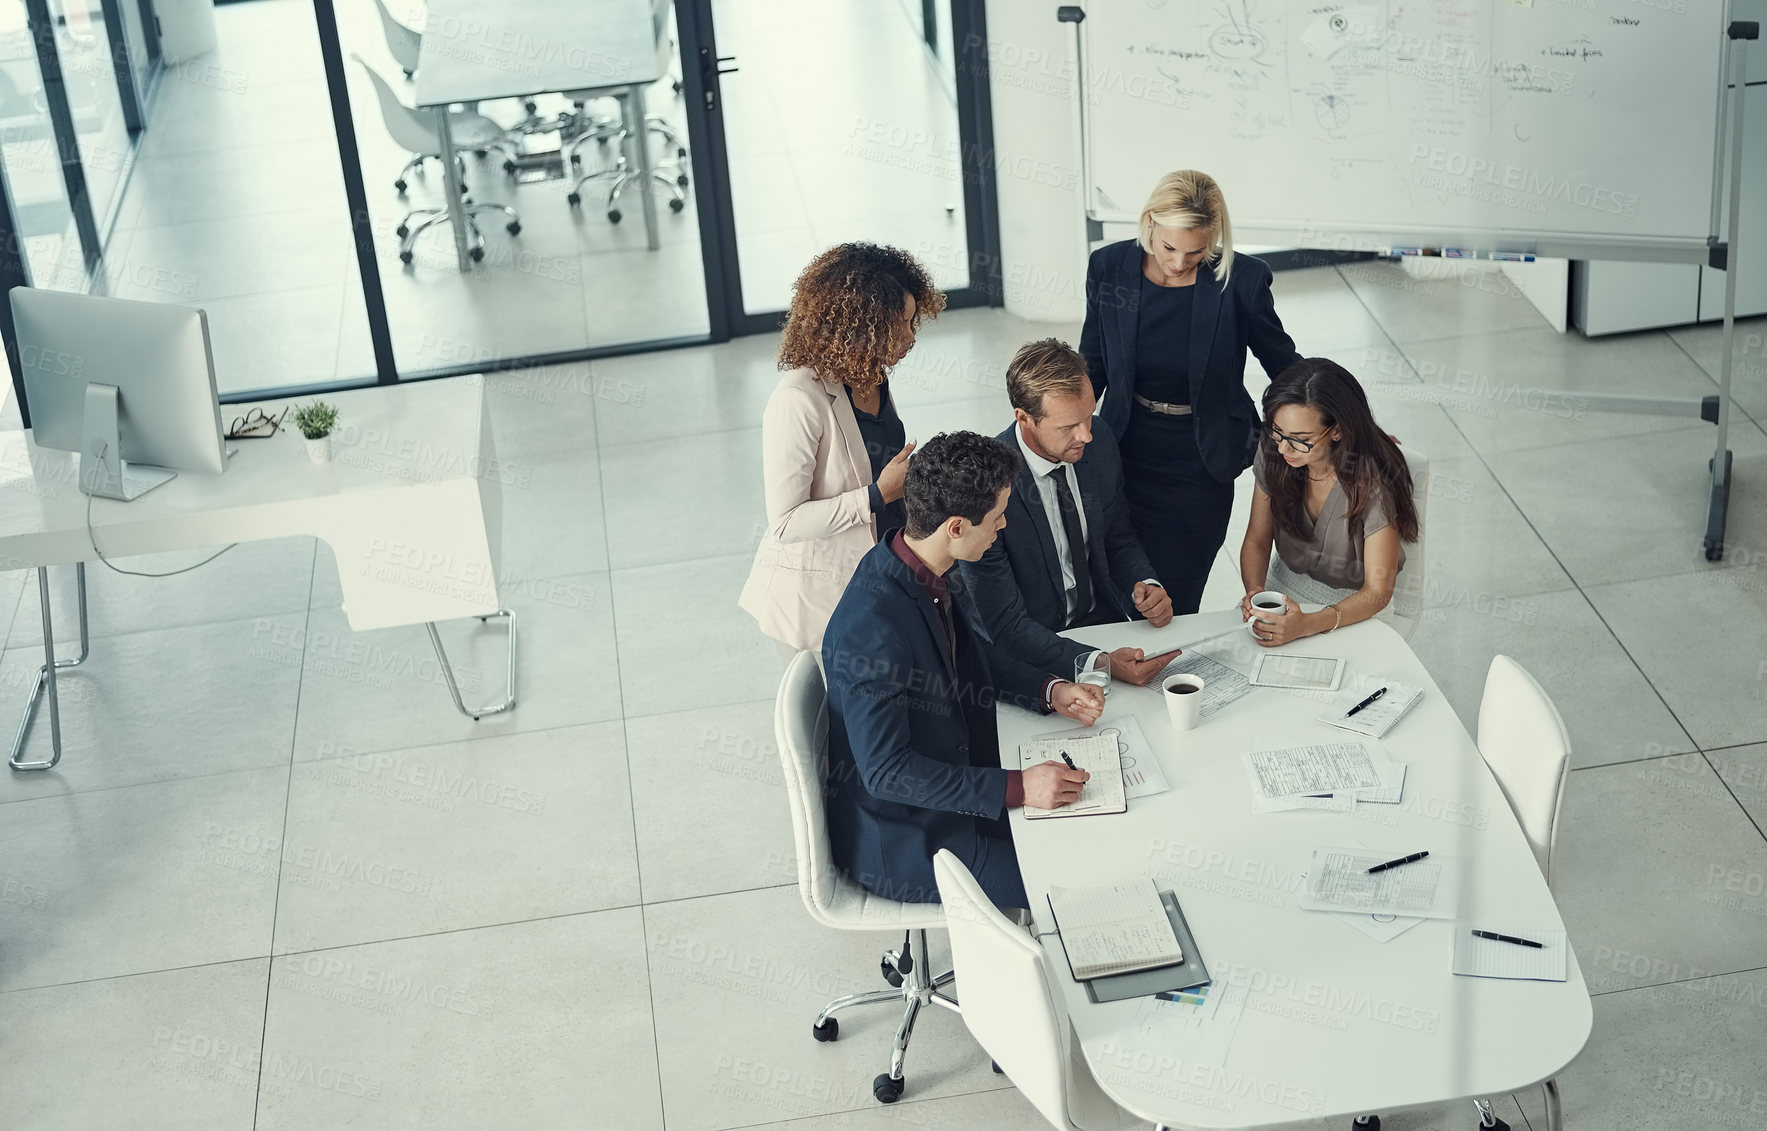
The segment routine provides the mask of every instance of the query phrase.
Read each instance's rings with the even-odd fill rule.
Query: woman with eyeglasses
[[[1274,308],[1271,268],[1252,256],[1235,253],[1226,202],[1219,184],[1203,172],[1183,170],[1168,174],[1155,185],[1141,213],[1138,237],[1101,248],[1091,256],[1086,285],[1086,314],[1079,347],[1100,403],[1099,414],[1119,441],[1130,519],[1177,614],[1196,613],[1211,569],[1225,539],[1234,498],[1234,482],[1251,462],[1257,447],[1257,409],[1245,387],[1248,349],[1270,376],[1300,359]]]
[[[1364,391],[1352,375],[1330,359],[1306,358],[1279,373],[1263,395],[1264,431],[1253,468],[1256,482],[1248,528],[1239,555],[1245,594],[1241,618],[1252,619],[1251,595],[1269,588],[1285,594],[1285,615],[1264,617],[1250,630],[1262,645],[1275,646],[1381,615],[1388,609],[1405,557],[1403,544],[1417,542],[1420,522],[1413,498],[1411,472],[1396,442],[1376,425]],[[1303,613],[1294,596],[1326,606],[1317,612]]]
[[[903,250],[869,243],[846,243],[816,255],[796,280],[778,356],[782,375],[763,413],[761,445],[768,525],[738,602],[776,643],[784,660],[801,650],[818,651],[829,620],[860,559],[887,531],[904,525],[903,484],[913,443],[908,441],[889,388],[888,373],[912,349],[920,323],[938,316],[946,301],[922,266]]]

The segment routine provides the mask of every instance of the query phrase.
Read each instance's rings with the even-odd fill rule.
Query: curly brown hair
[[[892,359],[893,330],[899,323],[906,295],[915,300],[914,329],[943,310],[947,299],[933,284],[925,269],[904,250],[865,242],[840,244],[817,255],[797,278],[778,356],[780,369],[811,368],[823,379],[837,379],[862,394],[882,383]]]

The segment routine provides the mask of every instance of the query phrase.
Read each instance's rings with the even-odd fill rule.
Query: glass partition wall
[[[854,238],[894,242],[922,257],[957,305],[999,301],[984,269],[993,235],[982,0],[772,0],[629,0],[623,15],[657,54],[600,52],[608,27],[522,30],[522,8],[500,0],[253,0],[208,6],[137,0],[0,0],[0,235],[16,252],[2,282],[201,306],[207,313],[224,401],[566,361],[772,331],[801,265],[819,248]],[[607,65],[605,78],[579,90],[557,90],[560,65]],[[440,116],[446,112],[464,221],[453,222]],[[649,159],[654,220],[647,225],[640,166]]]

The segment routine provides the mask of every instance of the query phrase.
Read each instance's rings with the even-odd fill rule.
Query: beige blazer
[[[819,650],[830,617],[858,563],[878,538],[867,489],[874,480],[854,412],[840,382],[820,378],[812,369],[800,368],[782,374],[763,415],[762,453],[768,523],[738,605],[753,615],[766,635],[801,650]]]

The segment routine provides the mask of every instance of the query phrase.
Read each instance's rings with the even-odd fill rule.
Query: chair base
[[[911,946],[905,945],[902,951],[886,952],[883,959],[886,980],[896,988],[849,995],[830,1002],[818,1015],[812,1029],[812,1035],[819,1043],[837,1040],[839,1029],[835,1014],[851,1007],[889,1002],[902,1003],[903,1015],[893,1039],[889,1071],[873,1080],[873,1096],[881,1103],[893,1103],[901,1097],[905,1087],[904,1063],[906,1052],[920,1009],[931,1003],[961,1014],[958,1001],[943,991],[954,979],[954,973],[949,971],[930,977],[926,972],[927,941],[925,929],[909,933],[919,949],[921,959],[914,960]]]

